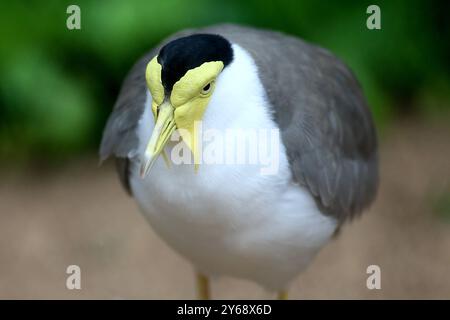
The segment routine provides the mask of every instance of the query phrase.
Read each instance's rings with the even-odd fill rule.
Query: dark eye
[[[209,93],[209,92],[211,88],[211,83],[208,83],[208,84],[204,86],[202,90],[202,94],[206,94]]]

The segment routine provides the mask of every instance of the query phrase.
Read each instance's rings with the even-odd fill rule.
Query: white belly
[[[214,166],[202,165],[196,175],[192,166],[177,166],[167,169],[161,158],[145,180],[139,179],[137,165],[133,171],[131,182],[133,193],[143,212],[156,232],[173,248],[192,262],[196,268],[207,274],[223,274],[253,280],[270,289],[281,289],[308,265],[314,255],[327,241],[335,230],[336,222],[320,213],[313,199],[307,191],[289,182],[290,176],[285,172],[278,176],[262,176],[245,167]]]
[[[270,289],[280,289],[285,287],[289,281],[305,268],[315,254],[329,239],[335,230],[337,223],[333,218],[322,215],[308,191],[293,183],[284,147],[280,141],[278,173],[270,175],[261,175],[259,165],[213,165],[201,164],[196,174],[192,165],[173,165],[169,170],[160,156],[149,174],[143,181],[139,176],[138,163],[133,161],[130,181],[134,197],[156,232],[173,248],[192,262],[196,268],[207,274],[223,274],[253,280]],[[272,119],[262,86],[257,76],[257,71],[249,55],[234,44],[235,61],[223,71],[216,83],[216,89],[204,116],[203,125],[218,130],[224,130],[228,128],[277,128]],[[154,121],[150,110],[151,96],[147,97],[146,108],[138,132],[141,142],[138,154],[143,152],[152,130]]]

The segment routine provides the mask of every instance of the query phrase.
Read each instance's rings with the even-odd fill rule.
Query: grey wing
[[[128,180],[129,170],[129,158],[131,158],[136,154],[139,143],[137,132],[138,123],[143,113],[146,99],[145,61],[152,58],[153,50],[137,62],[126,77],[124,81],[119,95],[112,112],[109,117],[104,130],[99,153],[101,162],[112,155],[116,157],[116,167],[119,174],[120,180],[130,195],[131,191]]]
[[[130,159],[137,155],[139,143],[137,132],[139,121],[143,114],[147,95],[147,90],[145,76],[145,68],[148,63],[159,51],[162,46],[173,39],[193,33],[195,30],[184,30],[162,41],[160,45],[151,50],[136,62],[126,77],[122,85],[118,98],[108,119],[104,130],[99,152],[100,160],[103,161],[113,155],[116,159],[116,167],[122,184],[129,194],[132,194],[129,183]]]
[[[370,113],[360,89],[354,78],[348,71],[340,70],[333,66],[326,66],[323,71],[321,78],[309,84],[311,91],[304,92],[307,97],[301,97],[302,91],[294,97],[306,105],[302,108],[297,108],[292,114],[290,119],[282,129],[282,134],[287,150],[294,178],[309,189],[316,199],[323,211],[336,217],[341,222],[359,213],[372,202],[375,196],[378,183],[378,163],[376,135]]]
[[[257,65],[259,74],[273,108],[274,119],[280,127],[282,139],[285,146],[294,180],[307,188],[315,198],[318,205],[324,213],[332,215],[342,222],[360,212],[371,203],[375,196],[378,182],[377,138],[370,112],[358,82],[348,68],[338,59],[328,51],[295,38],[271,31],[264,31],[230,25],[224,25],[212,30],[222,34],[243,47],[251,54]]]

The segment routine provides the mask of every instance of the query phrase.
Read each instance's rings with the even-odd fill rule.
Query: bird
[[[294,36],[277,31],[232,24],[222,24],[192,29],[186,29],[171,35],[137,61],[126,77],[104,130],[99,152],[101,162],[113,156],[122,185],[133,198],[154,231],[173,249],[193,264],[196,277],[198,299],[211,299],[210,277],[228,276],[251,281],[272,292],[280,299],[287,299],[291,282],[308,267],[322,247],[334,238],[344,223],[351,221],[371,205],[375,198],[378,186],[378,159],[377,136],[373,119],[361,86],[348,66],[328,50]],[[273,132],[270,141],[274,142],[273,154],[276,164],[274,172],[262,173],[262,163],[226,163],[201,161],[199,123],[203,131],[212,130],[221,135],[228,130],[260,130]],[[216,139],[207,146],[221,148],[221,139]]]

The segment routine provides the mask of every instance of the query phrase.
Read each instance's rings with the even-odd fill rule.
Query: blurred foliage
[[[431,193],[431,196],[429,196],[431,204],[431,207],[436,216],[442,220],[447,222],[450,223],[450,187],[446,187],[448,188],[442,191]]]
[[[57,1],[33,1],[1,2],[0,7],[0,34],[1,38],[0,67],[0,156],[7,160],[37,158],[60,158],[96,148],[99,143],[102,129],[118,92],[123,77],[137,58],[163,38],[180,29],[225,22],[238,23],[279,30],[296,35],[327,48],[343,59],[354,71],[362,84],[374,113],[378,126],[382,126],[396,115],[408,112],[442,114],[449,105],[450,97],[449,70],[450,36],[449,25],[446,21],[449,10],[448,1],[376,1],[381,8],[382,30],[367,30],[366,25],[366,9],[373,1],[288,1],[250,0],[208,1],[204,0],[124,1],[117,0],[101,1],[80,1],[75,2]],[[66,7],[75,3],[81,7],[81,30],[67,30],[66,25]]]

